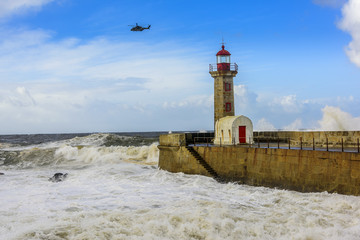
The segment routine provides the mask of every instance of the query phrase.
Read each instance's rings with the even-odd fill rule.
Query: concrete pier
[[[304,192],[315,192],[324,191],[352,195],[360,195],[360,154],[355,152],[340,152],[305,150],[248,147],[244,146],[193,146],[193,148],[216,173],[222,180],[257,186],[275,187],[294,190]],[[212,176],[208,171],[193,155],[186,147],[186,140],[188,137],[184,134],[161,135],[159,147],[160,151],[159,164],[159,168],[172,172],[183,172],[189,174],[196,174]]]

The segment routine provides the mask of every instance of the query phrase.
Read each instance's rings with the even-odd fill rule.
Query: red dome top
[[[216,55],[216,56],[221,55],[231,55],[228,51],[224,49],[224,45],[222,45],[222,50],[219,51]]]

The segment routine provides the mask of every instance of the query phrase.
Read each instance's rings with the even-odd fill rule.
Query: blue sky
[[[193,1],[183,0],[133,1],[111,0],[102,1],[68,0],[2,0],[0,4],[0,134],[33,133],[93,132],[203,130],[213,129],[213,80],[208,72],[208,63],[215,63],[215,54],[220,50],[222,38],[232,55],[232,62],[239,64],[239,72],[235,80],[235,110],[237,115],[246,115],[252,119],[255,129],[262,130],[287,129],[360,130],[360,0],[281,0],[271,1],[259,0],[225,1]],[[151,24],[151,30],[131,33],[129,25],[135,24],[146,25]]]

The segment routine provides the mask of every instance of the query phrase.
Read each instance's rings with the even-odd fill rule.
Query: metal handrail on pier
[[[358,137],[356,143],[352,142],[353,143],[345,143],[343,138],[340,138],[340,141],[336,142],[329,142],[328,138],[325,139],[325,142],[321,141],[315,138],[310,139],[310,141],[305,141],[301,136],[299,139],[285,138],[275,138],[269,137],[267,138],[262,137],[258,138],[254,138],[254,142],[253,146],[260,148],[280,148],[284,149],[285,148],[289,149],[302,150],[310,150],[338,152],[349,152],[360,153],[360,142]]]
[[[206,144],[206,146],[208,146],[212,144],[213,144],[213,142],[214,138],[212,137],[194,137],[194,145],[195,147],[196,143],[201,144]]]
[[[339,142],[329,142],[328,138],[325,139],[325,141],[320,141],[315,138],[305,141],[301,136],[299,139],[285,138],[262,137],[258,138],[257,137],[253,138],[249,138],[249,142],[245,144],[241,144],[235,145],[235,139],[231,140],[231,144],[225,144],[230,145],[242,147],[257,148],[275,148],[282,149],[305,150],[323,151],[340,152],[347,152],[360,153],[360,141],[358,138],[356,142],[348,143],[343,142],[345,141],[341,137]],[[220,145],[214,145],[214,137],[194,137],[191,141],[187,141],[185,145],[201,146],[205,146],[209,147],[216,146],[225,146],[223,139],[220,139]]]

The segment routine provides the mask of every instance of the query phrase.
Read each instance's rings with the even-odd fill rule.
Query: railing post
[[[291,149],[291,140],[292,139],[288,138],[288,148]]]
[[[343,139],[342,137],[341,140],[342,152],[344,152],[344,148]]]
[[[315,141],[313,137],[313,150],[315,150]]]
[[[328,142],[328,138],[326,138],[326,150],[329,151]]]
[[[257,139],[258,144],[258,148],[260,148],[260,144],[259,137]]]
[[[280,147],[280,141],[278,136],[278,150]]]
[[[357,142],[358,153],[360,153],[360,147],[359,143],[359,139],[358,137]]]
[[[269,145],[269,139],[267,139],[267,148],[271,147]]]
[[[302,151],[302,137],[300,137],[300,148]]]

